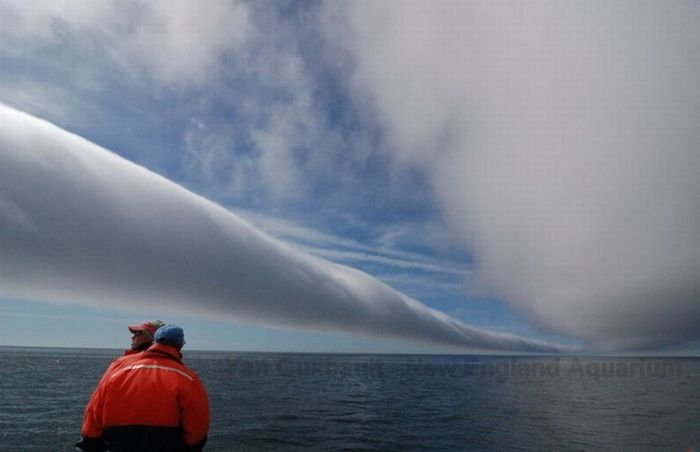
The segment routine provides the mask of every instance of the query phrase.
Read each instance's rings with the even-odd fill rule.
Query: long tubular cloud
[[[0,104],[0,296],[132,308],[144,305],[284,327],[357,333],[472,348],[532,351],[555,351],[559,348],[539,341],[471,328],[398,292],[363,272],[308,255],[259,231],[229,211],[148,170],[53,125]]]

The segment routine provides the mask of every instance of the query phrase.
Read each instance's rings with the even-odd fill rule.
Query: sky
[[[206,1],[0,1],[0,345],[120,348],[130,343],[126,325],[153,317],[184,326],[190,348],[217,350],[408,353],[677,352],[696,354],[700,343],[700,96],[696,81],[700,78],[700,4],[693,1],[532,1]]]

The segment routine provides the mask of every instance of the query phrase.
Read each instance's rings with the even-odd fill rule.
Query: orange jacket
[[[84,450],[102,450],[105,446],[112,450],[128,450],[140,447],[146,450],[200,450],[206,441],[210,419],[208,398],[204,387],[197,375],[181,362],[179,353],[175,348],[162,344],[154,344],[147,351],[122,357],[114,361],[104,374],[86,407],[81,434],[83,439],[76,445]],[[173,441],[180,442],[175,447]]]
[[[128,349],[124,351],[124,355],[116,358],[111,362],[107,369],[103,374],[93,394],[93,398],[96,392],[104,385],[111,375],[113,373],[124,365],[138,358],[142,355],[143,351],[137,351]]]

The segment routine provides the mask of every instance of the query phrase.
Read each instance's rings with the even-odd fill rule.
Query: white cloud
[[[215,77],[221,66],[221,59],[228,53],[239,51],[252,30],[249,22],[248,11],[242,2],[223,0],[208,0],[205,4],[184,0],[157,0],[138,3],[140,14],[134,18],[136,25],[131,33],[127,34],[122,44],[128,58],[147,68],[156,79],[165,84],[178,86],[184,83],[200,84]]]
[[[398,156],[410,162],[428,160],[441,154],[445,133],[453,115],[459,113],[467,87],[463,84],[470,71],[470,62],[461,50],[463,41],[472,34],[472,23],[464,21],[464,12],[470,8],[466,2],[440,2],[436,4],[426,1],[386,2],[358,1],[341,10],[334,10],[339,5],[328,5],[333,11],[327,14],[329,23],[328,39],[338,39],[338,30],[348,29],[347,37],[341,37],[354,53],[358,63],[352,82],[361,89],[369,87],[377,109],[377,115],[389,132],[390,139],[394,141]],[[338,26],[338,20],[348,20],[349,27]]]
[[[299,171],[299,166],[295,160],[293,147],[295,143],[294,130],[284,125],[268,124],[269,129],[254,132],[252,138],[258,152],[257,167],[261,180],[261,184],[272,198],[282,200],[297,197],[304,192],[305,186],[303,178]]]
[[[86,1],[68,0],[27,2],[8,0],[1,0],[0,5],[0,34],[6,42],[1,47],[4,52],[22,51],[25,46],[61,43],[75,37],[87,43],[96,43],[105,55],[127,72],[142,71],[164,86],[179,88],[189,85],[200,85],[217,77],[222,67],[222,58],[238,53],[252,32],[247,7],[239,1],[209,0],[205,5],[187,0],[162,1]]]
[[[3,13],[0,17],[0,34],[8,38],[18,38],[51,41],[56,41],[60,39],[59,27],[63,25],[95,31],[106,24],[111,25],[120,16],[111,1],[96,2],[68,0],[38,0],[29,4],[20,0],[1,0],[0,9]]]
[[[209,186],[218,186],[222,185],[228,188],[234,187],[231,191],[235,192],[242,191],[247,184],[246,175],[251,172],[248,168],[251,160],[243,155],[235,155],[238,147],[236,138],[241,133],[231,124],[212,123],[195,118],[191,118],[185,130],[183,139],[185,156],[183,163],[186,173],[206,182]]]
[[[356,261],[380,263],[395,268],[413,269],[429,272],[464,277],[469,273],[469,269],[463,264],[440,261],[422,254],[404,251],[393,242],[400,236],[410,235],[411,240],[416,240],[415,232],[408,232],[412,229],[407,225],[390,227],[390,232],[383,233],[379,239],[377,246],[372,246],[360,241],[327,233],[283,219],[262,215],[256,212],[236,210],[239,214],[259,228],[268,233],[289,243],[294,243],[306,252],[335,261]],[[426,228],[421,228],[420,232],[426,233]],[[401,236],[402,242],[406,238]]]
[[[0,224],[0,297],[135,308],[140,306],[171,312],[190,312],[222,319],[229,318],[282,327],[346,332],[405,339],[477,349],[526,350],[555,350],[553,346],[540,341],[471,328],[400,293],[360,271],[307,255],[257,230],[231,212],[151,172],[56,126],[0,105],[0,193],[3,207],[12,206],[1,218],[13,218]]]
[[[346,43],[357,61],[352,81],[372,98],[399,159],[428,168],[450,226],[476,254],[479,278],[544,328],[607,348],[647,347],[697,338],[700,324],[699,282],[700,266],[700,165],[698,115],[700,99],[697,83],[700,74],[698,4],[689,2],[534,2],[357,2],[349,3],[333,18],[348,17]],[[334,22],[329,37],[343,29]]]
[[[275,45],[266,43],[267,49],[258,57],[253,60],[255,70],[263,84],[261,98],[265,99],[271,93],[279,93],[268,102],[255,108],[255,113],[264,116],[261,126],[251,131],[251,140],[257,152],[257,169],[261,182],[260,186],[264,187],[272,199],[279,200],[298,198],[306,194],[310,187],[308,178],[313,178],[315,173],[310,170],[315,156],[323,160],[322,140],[326,134],[321,127],[322,115],[316,109],[313,102],[313,86],[303,61],[297,53],[295,46],[286,43]]]
[[[466,277],[467,273],[464,269],[449,267],[429,262],[393,258],[380,255],[353,251],[328,249],[307,247],[303,249],[312,254],[333,260],[346,261],[358,261],[378,263],[398,268],[419,270],[424,272],[443,273],[458,276]]]

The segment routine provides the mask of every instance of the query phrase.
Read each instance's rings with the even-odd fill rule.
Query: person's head
[[[151,320],[128,326],[129,331],[132,333],[131,346],[131,350],[142,350],[149,347],[153,343],[156,331],[165,324],[159,320]]]
[[[158,329],[155,334],[155,341],[158,343],[168,345],[176,348],[179,352],[182,348],[185,343],[184,336],[184,332],[182,328],[176,325],[168,324]]]

